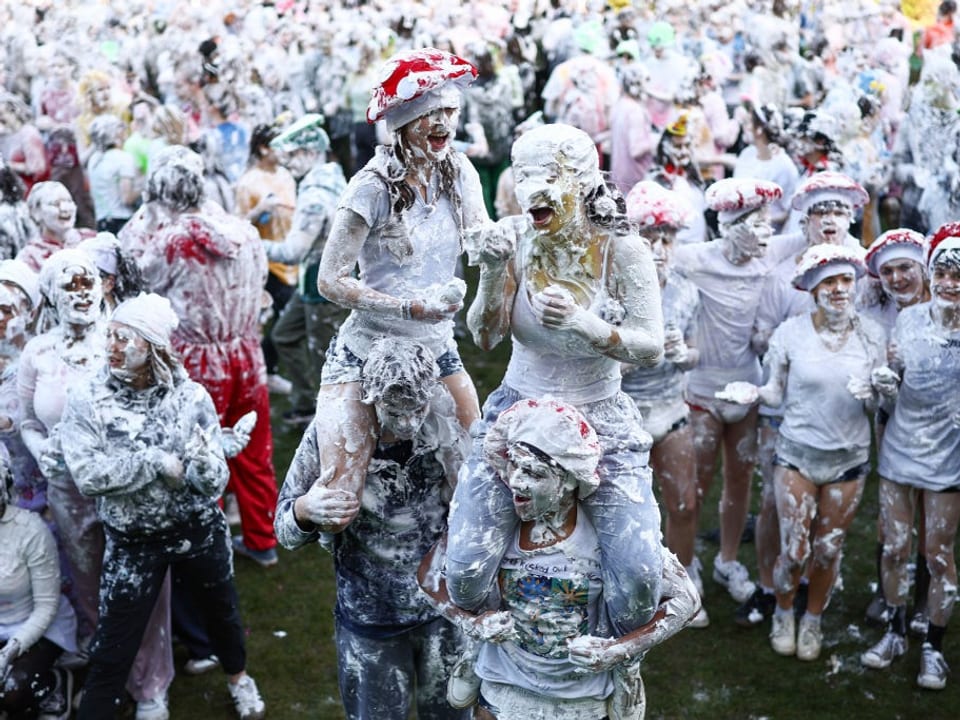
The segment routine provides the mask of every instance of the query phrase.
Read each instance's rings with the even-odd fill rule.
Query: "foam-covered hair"
[[[420,342],[393,338],[383,338],[373,344],[361,369],[361,381],[364,403],[372,404],[384,396],[388,391],[392,394],[425,402],[440,374],[435,359],[429,349]]]

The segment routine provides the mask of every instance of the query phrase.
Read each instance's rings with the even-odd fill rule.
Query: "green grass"
[[[844,590],[836,592],[824,617],[825,645],[821,658],[812,664],[778,656],[770,649],[765,628],[741,629],[733,623],[734,602],[709,577],[717,547],[706,542],[697,549],[704,564],[710,627],[704,630],[688,629],[648,653],[644,671],[650,720],[716,720],[841,718],[845,720],[946,720],[960,717],[960,677],[954,674],[943,692],[919,691],[914,683],[919,664],[919,642],[912,639],[908,654],[887,671],[866,671],[859,665],[859,654],[879,638],[879,632],[863,624],[863,611],[871,595],[870,584],[874,579],[876,480],[871,478],[847,543],[843,566]],[[332,641],[333,582],[331,557],[313,547],[290,553],[281,549],[279,565],[265,570],[242,558],[237,558],[237,579],[248,636],[248,668],[258,681],[272,720],[342,720],[337,692],[335,651]],[[177,720],[217,720],[234,717],[222,674],[213,673],[197,678],[179,674],[171,689],[171,714]],[[463,355],[483,399],[501,379],[507,348],[484,356],[467,340],[460,341]],[[299,438],[275,422],[275,458],[280,482]],[[715,527],[720,482],[716,482],[705,505],[702,529]],[[945,647],[947,660],[960,669],[960,649],[948,633]],[[755,571],[754,548],[751,544],[742,546],[740,559]],[[276,418],[286,406],[281,400],[273,410]],[[186,659],[178,649],[177,667]]]

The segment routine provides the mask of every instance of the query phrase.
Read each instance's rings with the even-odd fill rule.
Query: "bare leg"
[[[956,600],[957,586],[957,573],[955,561],[954,547],[960,515],[960,493],[938,493],[923,491],[923,507],[926,518],[926,537],[925,548],[926,560],[930,573],[930,584],[927,597],[927,613],[931,625],[945,627],[948,623]]]
[[[774,477],[777,511],[780,523],[780,552],[774,568],[774,587],[777,597],[779,609],[792,611],[793,600],[800,577],[810,552],[810,529],[817,510],[817,487],[798,472],[781,467],[776,467]]]
[[[326,486],[333,486],[353,492],[359,495],[362,491],[367,470],[379,433],[379,427],[373,407],[362,402],[360,382],[321,386],[318,396],[316,429],[322,472],[318,482]]]
[[[808,567],[809,585],[807,612],[814,615],[820,615],[827,605],[838,574],[846,535],[861,500],[865,483],[865,476],[854,480],[826,485],[818,488],[817,518],[813,536],[812,561]]]
[[[693,430],[695,459],[697,482],[697,519],[699,522],[699,511],[712,486],[723,426],[721,422],[704,410],[691,409],[691,423]]]
[[[658,482],[666,514],[665,542],[668,548],[675,553],[685,568],[693,562],[697,517],[697,484],[692,425],[688,424],[670,433],[652,448],[650,462]]]
[[[779,431],[767,424],[761,423],[758,432],[759,440],[758,463],[762,480],[761,498],[759,510],[756,521],[755,536],[755,549],[757,561],[759,585],[768,589],[773,588],[773,569],[780,550],[780,529],[776,506],[776,500],[773,477],[774,473],[773,459],[775,443]]]
[[[442,378],[444,384],[453,396],[456,406],[457,419],[464,428],[469,430],[471,426],[480,416],[479,402],[476,390],[471,378],[464,370]]]
[[[720,557],[723,562],[728,562],[736,559],[749,508],[750,488],[757,455],[757,425],[758,411],[755,406],[743,419],[725,426],[723,434],[723,489],[720,506]]]
[[[880,526],[883,531],[882,543],[881,574],[883,594],[886,602],[893,606],[906,606],[909,581],[907,571],[907,564],[909,559],[914,512],[917,498],[917,491],[910,487],[881,478],[879,488],[880,510]]]

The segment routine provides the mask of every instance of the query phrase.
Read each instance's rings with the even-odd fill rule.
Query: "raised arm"
[[[467,323],[476,345],[486,351],[493,349],[509,334],[513,301],[517,287],[514,266],[514,255],[517,242],[518,218],[508,217],[496,223],[487,223],[467,231],[467,245],[470,262],[479,265],[480,274],[476,296],[468,311]]]

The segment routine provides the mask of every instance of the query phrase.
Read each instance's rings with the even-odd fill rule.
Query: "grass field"
[[[697,550],[705,566],[706,601],[712,624],[705,630],[687,629],[648,654],[644,671],[650,720],[761,720],[806,720],[812,718],[852,720],[954,720],[960,717],[960,676],[954,674],[943,692],[920,691],[914,684],[919,664],[919,641],[911,639],[910,651],[887,671],[866,671],[859,664],[859,654],[879,638],[879,632],[863,624],[863,611],[869,599],[874,578],[876,479],[872,477],[848,541],[843,566],[844,590],[836,592],[824,617],[825,645],[820,659],[812,664],[777,656],[768,646],[767,627],[745,630],[733,624],[734,601],[708,577],[717,546],[704,542]],[[237,579],[248,636],[248,667],[258,681],[272,720],[342,720],[337,692],[335,652],[332,641],[333,578],[331,558],[316,547],[291,553],[281,549],[279,566],[262,570],[243,558],[237,558]],[[171,689],[171,713],[173,720],[218,720],[235,718],[222,674],[212,673],[198,678],[179,674]],[[461,348],[482,399],[502,378],[506,348],[484,357],[465,339]],[[274,422],[278,479],[282,477],[299,437]],[[705,505],[702,529],[715,527],[719,482]],[[960,647],[948,633],[945,648],[947,661],[960,668]],[[739,558],[755,571],[754,546],[744,544]],[[273,410],[276,417],[287,407],[280,399]],[[178,668],[186,658],[178,653]]]

